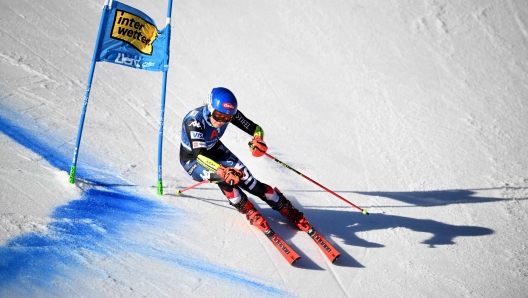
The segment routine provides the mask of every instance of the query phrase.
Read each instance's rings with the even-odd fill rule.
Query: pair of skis
[[[288,262],[292,265],[300,258],[299,254],[294,251],[285,241],[270,228],[266,231],[262,230],[268,238],[279,251]],[[330,261],[333,264],[340,255],[340,254],[321,234],[310,225],[310,227],[307,232],[310,237],[312,238],[319,248]]]
[[[288,262],[292,265],[300,258],[299,254],[294,251],[285,241],[270,228],[266,230],[258,226],[257,226],[268,238],[272,243],[279,251]],[[306,231],[308,234],[314,241],[320,249],[330,261],[330,262],[334,263],[340,255],[339,251],[338,251],[329,243],[325,237],[324,237],[308,223],[309,227]],[[198,186],[204,183],[217,183],[207,180],[203,180],[193,185],[181,190],[177,190],[177,195],[181,195],[185,191],[189,190]],[[362,209],[364,214],[368,214],[365,209]],[[268,228],[270,226],[267,224]]]

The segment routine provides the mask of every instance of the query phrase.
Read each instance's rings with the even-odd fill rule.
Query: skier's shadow
[[[271,228],[275,230],[290,246],[294,251],[298,253],[301,259],[294,263],[294,267],[313,270],[326,270],[319,265],[312,259],[316,256],[305,254],[306,248],[297,246],[289,241],[298,233],[306,234],[306,237],[310,237],[306,233],[301,231],[278,213],[270,208],[266,208],[262,206],[258,206],[261,213],[267,220]],[[323,234],[323,236],[342,254],[335,260],[334,265],[340,266],[355,267],[362,268],[363,266],[351,256],[345,252],[339,245],[330,239],[330,234]],[[317,252],[317,255],[322,257],[322,253]],[[316,247],[317,244],[314,242],[312,247]],[[319,231],[323,231],[317,227],[313,226]],[[308,219],[313,217],[307,214]],[[322,226],[318,222],[316,226]],[[313,210],[311,211],[319,212],[320,211]]]
[[[475,226],[459,226],[428,219],[418,219],[394,215],[375,213],[367,216],[351,207],[339,207],[331,210],[327,207],[305,206],[298,202],[293,194],[296,191],[290,190],[288,198],[304,213],[311,224],[327,238],[335,248],[341,252],[341,256],[333,264],[337,266],[363,268],[364,266],[342,248],[343,245],[372,249],[385,247],[383,244],[368,241],[358,236],[360,233],[380,229],[406,228],[413,231],[433,234],[430,238],[421,242],[434,249],[437,245],[455,245],[455,237],[471,237],[488,235],[494,233],[492,229]],[[472,197],[476,192],[469,190],[447,190],[445,191],[419,192],[410,192],[406,193],[398,192],[378,192],[374,193],[360,192],[364,195],[383,196],[423,207],[456,204],[478,203],[504,200],[503,199],[487,197]],[[304,261],[297,265],[307,269],[320,270],[325,270],[312,261],[310,262]],[[271,221],[283,221],[272,211],[264,210],[266,218],[275,218]],[[290,238],[297,232],[292,228],[289,235],[287,230],[279,232]],[[292,246],[303,257],[300,261],[311,258],[303,254],[302,250]],[[363,254],[363,250],[358,249],[358,255]],[[336,244],[337,239],[342,240]],[[522,200],[527,198],[518,198]]]
[[[469,204],[493,202],[505,200],[501,198],[496,198],[489,196],[480,196],[479,192],[485,193],[490,191],[494,192],[499,191],[507,193],[524,193],[528,189],[525,187],[516,187],[505,186],[501,187],[474,189],[455,189],[447,190],[425,191],[397,192],[373,192],[351,191],[341,192],[344,193],[348,193],[379,197],[386,197],[398,201],[417,206],[425,207],[438,206],[442,206],[454,204]],[[528,198],[517,198],[517,200],[524,200]]]

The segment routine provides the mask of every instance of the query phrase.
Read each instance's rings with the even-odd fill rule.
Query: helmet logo
[[[235,108],[233,104],[225,102],[225,103],[222,104],[222,107],[227,108],[225,109],[235,110]]]

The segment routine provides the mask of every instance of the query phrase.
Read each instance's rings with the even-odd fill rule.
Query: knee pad
[[[228,199],[230,204],[231,205],[238,209],[237,205],[238,206],[243,206],[247,200],[247,195],[236,187],[230,191],[222,190],[224,194]]]
[[[278,192],[277,192],[268,185],[264,184],[261,184],[265,187],[263,188],[267,191],[263,194],[265,195],[260,196],[261,199],[274,209],[277,204],[279,203],[281,198]]]

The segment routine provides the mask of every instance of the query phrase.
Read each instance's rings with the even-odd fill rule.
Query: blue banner
[[[165,32],[166,27],[161,31],[158,30],[153,20],[142,12],[134,8],[116,1],[112,1],[112,8],[105,15],[100,33],[100,42],[96,56],[96,61],[108,62],[122,65],[130,67],[152,71],[168,71],[169,51],[166,40],[169,36]]]

